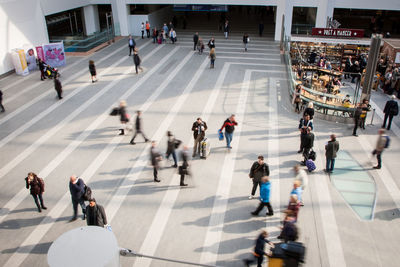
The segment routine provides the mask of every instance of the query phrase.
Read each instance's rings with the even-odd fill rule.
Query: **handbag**
[[[301,102],[301,98],[298,96],[297,95],[294,102],[296,103],[300,103]]]
[[[85,191],[83,195],[83,199],[87,201],[89,201],[90,198],[91,200],[92,191],[90,187],[88,187],[85,183],[85,188],[84,186]]]

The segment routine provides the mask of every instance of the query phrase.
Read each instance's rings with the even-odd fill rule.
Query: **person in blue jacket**
[[[293,188],[290,194],[290,195],[294,194],[297,195],[298,200],[301,204],[302,202],[302,191],[301,182],[299,180],[295,180],[293,184]]]
[[[271,183],[269,182],[269,178],[268,176],[264,176],[262,179],[262,181],[260,189],[260,203],[256,210],[250,214],[254,215],[258,215],[261,210],[266,206],[268,210],[267,216],[273,216],[273,210],[271,205],[270,204],[270,197]]]

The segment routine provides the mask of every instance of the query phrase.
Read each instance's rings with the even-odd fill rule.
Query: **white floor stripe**
[[[218,59],[227,59],[244,60],[254,60],[271,61],[280,62],[280,59],[261,58],[257,57],[234,57],[222,56],[218,56]],[[280,66],[284,67],[286,65],[280,64],[269,64],[272,66]],[[244,64],[246,64],[245,61]]]
[[[60,153],[43,169],[39,173],[39,177],[44,179],[68,156],[88,137],[91,133],[109,117],[108,112],[112,108],[114,104],[104,109],[107,110],[94,121],[73,141]],[[21,191],[10,200],[6,204],[1,210],[0,217],[0,223],[3,221],[10,211],[14,209],[23,201],[26,196],[27,195],[22,192],[26,191],[22,188]],[[162,66],[154,68],[147,73],[137,82],[124,94],[122,99],[125,99],[135,91],[157,70]],[[176,48],[166,56],[172,56],[177,50]],[[156,49],[154,50],[146,56],[149,57],[158,50]],[[168,60],[166,58],[159,62],[162,63]],[[112,85],[108,85],[109,88],[112,88]],[[128,72],[132,71],[129,68],[127,71]]]
[[[271,233],[277,230],[280,225],[281,216],[280,218],[280,208],[281,207],[280,200],[280,174],[279,167],[280,169],[279,158],[279,131],[278,108],[278,102],[277,91],[280,86],[279,82],[275,79],[269,78],[269,87],[267,90],[269,94],[269,107],[268,116],[269,120],[268,133],[268,149],[267,151],[268,155],[266,161],[270,167],[271,196],[271,204],[274,210],[274,216],[267,217],[266,222],[266,230]],[[272,241],[278,241],[273,238],[277,237],[270,235]],[[269,72],[265,72],[266,75]]]
[[[36,82],[25,88],[21,90],[20,89],[22,88],[18,88],[18,92],[12,95],[5,98],[4,99],[4,104],[6,104],[10,102],[31,90],[39,86],[40,85],[44,85],[47,83],[43,81],[38,81],[40,82]],[[73,68],[77,65],[86,60],[87,60],[87,57],[85,57],[70,65],[65,68],[59,70],[60,72],[61,73],[62,73],[67,70]],[[74,75],[74,76],[70,78],[74,79],[76,77],[78,77],[78,75]],[[36,73],[34,74],[38,74],[40,73]]]
[[[385,150],[382,154],[382,168],[379,170],[373,170],[374,176],[377,175],[383,183],[384,184],[386,189],[393,200],[398,210],[400,211],[400,191],[391,174],[387,168],[384,163],[385,154]],[[372,146],[365,135],[361,135],[357,138],[359,139],[359,143],[363,149],[365,153],[365,155],[371,155],[372,151],[374,150],[374,146]],[[376,140],[375,139],[373,141],[375,145]],[[392,128],[394,126],[393,122],[392,124]],[[376,139],[378,138],[378,135],[376,135]],[[374,158],[376,159],[375,155]]]
[[[58,218],[64,211],[67,207],[71,205],[70,200],[70,194],[68,190],[62,198],[42,221],[39,226],[36,227],[28,237],[20,246],[20,247],[8,260],[4,266],[18,266],[23,263],[23,262],[35,246],[51,228]],[[113,138],[111,142],[107,146],[91,164],[80,177],[81,177],[88,183],[98,169],[117,145],[121,142],[122,137],[118,136]],[[177,47],[161,60],[157,66],[148,72],[133,86],[120,98],[122,99],[126,99],[140,86],[152,76],[179,48]],[[167,77],[168,82],[165,82],[165,86],[161,86],[152,94],[159,96],[166,87],[168,83],[172,80],[178,71],[174,71],[175,74],[171,73],[171,75]],[[176,69],[181,69],[189,59],[192,54],[191,52],[181,62]],[[102,116],[107,116],[109,109],[111,109],[113,105],[112,104]],[[109,220],[111,222],[113,215],[107,211]],[[142,154],[146,153],[146,159],[148,159],[148,151],[144,150]],[[126,186],[125,179],[124,182],[118,190],[119,192],[122,186]],[[99,118],[96,122],[100,124],[101,122]],[[165,128],[162,128],[163,134],[165,134]]]
[[[178,186],[179,182],[179,175],[174,174],[167,191],[155,216],[139,251],[140,253],[148,255],[154,255],[158,246],[160,239],[165,228],[179,192]],[[198,70],[178,100],[172,108],[166,119],[169,125],[173,122],[173,120],[189,96],[195,85],[208,65],[208,60],[206,57]],[[143,267],[150,266],[152,259],[141,258],[136,260],[134,266]],[[160,127],[162,130],[154,135],[157,141],[164,133],[166,128]]]
[[[273,44],[254,44],[253,42],[249,42],[248,44],[249,48],[250,46],[261,47],[270,47],[279,49],[279,47],[277,45]],[[239,41],[230,41],[232,42],[226,44],[229,44],[231,46],[237,46],[241,48],[244,48],[244,44],[243,44],[242,40],[237,40]],[[193,41],[179,41],[178,43],[179,45],[184,44],[192,44],[192,48],[193,46]],[[221,42],[216,42],[218,46],[218,44],[223,43]],[[204,43],[204,38],[203,41]]]
[[[38,102],[42,99],[52,94],[55,96],[55,91],[53,90],[49,90],[26,103],[17,109],[9,113],[4,117],[0,120],[0,125],[11,119],[25,110],[29,107]],[[58,101],[47,109],[46,111],[51,108],[57,107],[70,98],[74,95],[80,92],[85,87],[78,87],[80,88],[75,90],[70,93],[71,94],[66,95],[62,101]],[[82,70],[71,76],[65,80],[61,79],[64,86],[70,82],[75,80],[78,77],[83,74],[88,72],[87,69],[82,69]],[[106,60],[114,55],[120,51],[124,49],[127,49],[124,46],[117,49],[111,53],[96,62],[98,64]],[[143,45],[144,46],[150,43],[150,40]]]
[[[20,78],[18,79],[12,83],[5,86],[1,89],[3,92],[3,93],[14,86],[18,85],[18,84],[23,82],[29,79],[29,77],[31,74],[27,76],[23,77],[19,76],[16,76]],[[12,75],[14,75],[13,73]],[[11,79],[10,77],[9,79]],[[38,82],[37,84],[39,84]]]
[[[336,219],[335,216],[334,210],[332,205],[333,201],[330,194],[329,187],[329,179],[327,175],[321,170],[313,174],[312,178],[315,182],[315,187],[317,193],[320,213],[327,252],[329,264],[332,267],[340,266],[342,267],[346,267],[346,263],[344,255]],[[324,151],[320,150],[325,145],[317,139],[317,134],[315,134],[314,148],[317,154],[324,155]],[[316,166],[325,166],[325,162],[323,162],[324,156],[319,156],[316,160]]]
[[[275,58],[279,59],[280,57],[281,56],[276,54],[278,53],[261,53],[248,51],[244,53],[247,55],[262,55],[269,56],[269,58]],[[218,60],[219,54],[235,54],[239,53],[234,51],[233,52],[221,51],[216,49],[216,53],[217,59],[215,60]],[[208,54],[208,51],[203,52],[206,54]]]
[[[127,69],[124,73],[117,78],[113,80],[102,89],[84,103],[74,110],[66,117],[58,123],[33,143],[16,157],[8,162],[7,164],[0,169],[0,179],[4,177],[5,175],[22,161],[28,157],[31,153],[55,134],[65,126],[72,120],[76,117],[91,104],[96,100],[103,95],[122,79],[123,79],[125,75],[133,71],[131,69]],[[45,111],[41,113],[22,126],[4,139],[0,141],[0,148],[6,144],[25,130],[44,117],[61,104],[54,104]],[[110,71],[115,67],[120,65],[125,59],[124,57],[100,73],[97,77],[100,77]],[[144,57],[144,59],[149,57],[159,50],[162,47],[158,47]],[[88,86],[90,86],[87,83],[74,91],[74,93],[82,90]]]
[[[219,50],[236,50],[232,52],[237,52],[237,50],[244,50],[244,47],[237,47],[222,46],[217,44],[215,49],[217,54]],[[276,49],[268,48],[258,48],[250,47],[249,45],[248,50],[257,51],[269,51],[274,52],[275,49],[275,51],[274,55],[278,55],[279,57],[279,54],[277,54],[279,51],[279,47],[275,46],[273,47]],[[181,47],[189,48],[193,48],[193,45],[182,45]]]
[[[222,167],[221,175],[220,176],[217,191],[215,197],[211,214],[203,246],[202,255],[201,253],[200,263],[207,264],[216,265],[218,256],[219,245],[221,240],[225,214],[227,207],[233,175],[234,171],[243,123],[239,123],[235,131],[235,139],[233,139],[233,148],[231,153],[226,154]],[[251,71],[246,70],[235,114],[240,120],[244,120],[247,98],[250,85]]]

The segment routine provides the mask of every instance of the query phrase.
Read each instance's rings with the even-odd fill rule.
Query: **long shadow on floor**
[[[21,253],[40,254],[47,254],[48,251],[52,243],[53,242],[48,242],[44,243],[40,243],[35,245],[30,245],[19,247],[2,250],[1,253],[6,254],[12,254],[16,252],[19,249]]]
[[[12,229],[10,230],[16,229],[20,229],[24,227],[39,225],[41,221],[46,217],[44,216],[39,216],[41,217],[37,217],[25,219],[15,219],[7,220],[0,224],[0,229],[5,229],[7,230]]]

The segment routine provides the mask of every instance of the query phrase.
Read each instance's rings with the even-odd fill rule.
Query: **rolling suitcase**
[[[316,168],[316,166],[314,162],[312,161],[314,160],[308,159],[306,162],[306,166],[309,172],[311,172],[315,170]]]
[[[206,159],[208,156],[210,152],[210,143],[208,139],[206,138],[205,138],[201,141],[200,146],[200,158]]]

